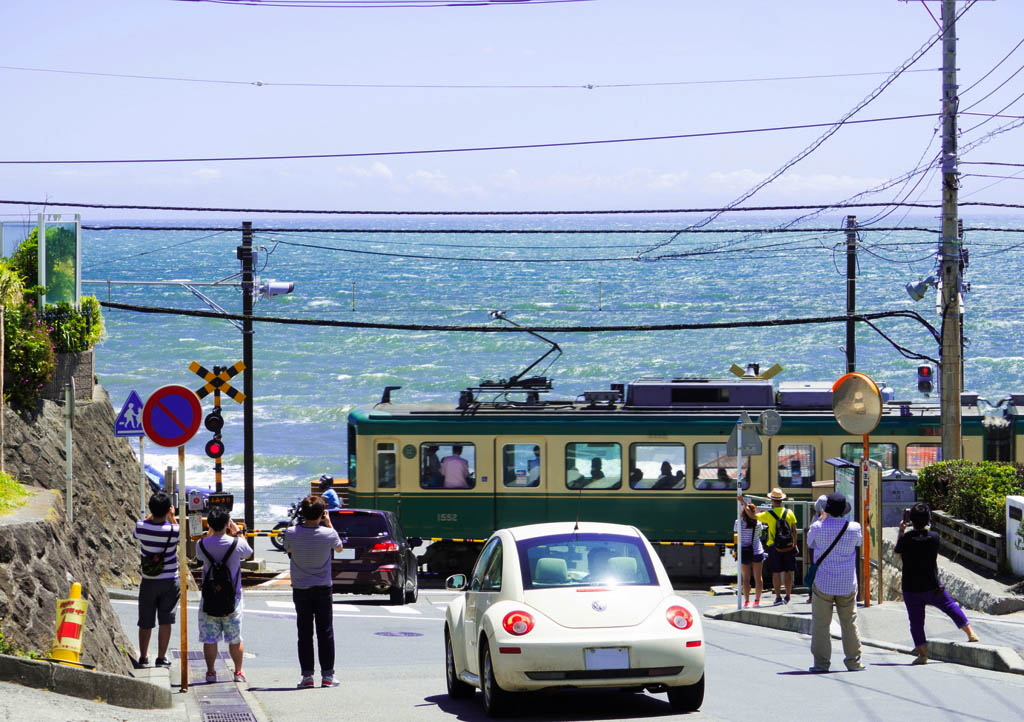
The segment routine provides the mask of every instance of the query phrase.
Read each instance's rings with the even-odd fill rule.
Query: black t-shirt
[[[915,529],[906,533],[896,541],[895,552],[901,554],[903,563],[902,588],[903,592],[927,592],[940,588],[937,571],[937,556],[939,548],[939,534],[933,531]]]

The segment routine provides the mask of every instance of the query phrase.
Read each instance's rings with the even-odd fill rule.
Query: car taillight
[[[509,633],[517,636],[521,636],[530,632],[534,626],[534,621],[532,616],[526,612],[518,611],[507,613],[502,622],[503,628]]]
[[[384,542],[373,545],[369,550],[370,553],[391,552],[395,552],[399,550],[398,545],[394,542]]]
[[[672,606],[666,612],[667,621],[674,627],[681,630],[685,630],[692,626],[693,622],[692,615],[688,610],[681,606]]]

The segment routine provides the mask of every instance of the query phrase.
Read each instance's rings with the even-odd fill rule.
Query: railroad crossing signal
[[[190,364],[189,369],[207,382],[201,388],[196,390],[196,394],[200,399],[212,392],[219,391],[227,394],[238,403],[243,403],[246,395],[232,387],[228,382],[236,375],[245,369],[244,363],[240,361],[235,364],[222,370],[216,375],[194,361]]]

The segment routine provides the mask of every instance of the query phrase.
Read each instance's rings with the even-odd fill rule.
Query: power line
[[[269,7],[318,8],[421,8],[446,7],[500,6],[572,3],[577,2],[588,2],[592,0],[172,0],[178,2],[203,2],[217,4]]]
[[[983,81],[997,69],[1018,49],[1024,44],[1024,38],[1022,38],[1009,52],[984,75],[958,94],[961,96],[968,93],[975,87]]]
[[[469,84],[443,83],[343,83],[335,82],[242,80],[203,78],[183,76],[104,72],[8,65],[0,65],[0,70],[125,79],[152,80],[204,84],[237,85],[261,87],[335,88],[340,89],[405,89],[484,90],[561,89],[586,90],[730,84],[848,78],[887,75],[889,71],[786,76],[767,76],[747,78],[609,83],[574,83],[520,84],[483,83]],[[918,69],[907,72],[933,72],[939,69]]]
[[[523,144],[428,149],[345,153],[235,156],[221,157],[154,158],[136,159],[75,159],[53,160],[0,160],[0,165],[65,165],[221,162],[281,160],[301,160],[421,155],[516,150],[602,145],[738,135],[837,126],[836,122],[745,129],[610,139]],[[936,117],[936,113],[927,113],[867,119],[839,121],[840,125],[875,123],[931,117]]]
[[[769,234],[780,233],[815,233],[819,232],[838,233],[846,232],[841,228],[764,228],[760,229],[740,228],[708,228],[688,230],[664,229],[513,229],[466,229],[452,228],[440,229],[406,228],[402,229],[350,228],[254,227],[253,231],[291,233],[325,233],[352,234],[356,233],[438,235],[484,235],[490,234],[505,235],[570,235],[583,234],[604,235],[663,234],[667,233],[712,234],[745,233]],[[83,230],[103,231],[126,230],[153,231],[204,231],[241,232],[243,227],[120,225],[97,226],[93,225],[82,225]],[[940,233],[937,229],[922,227],[900,226],[881,228],[865,228],[864,231],[906,231]],[[603,245],[579,246],[579,248],[608,248],[617,246]],[[439,244],[431,243],[426,245],[448,245],[459,248],[458,244]],[[618,247],[636,247],[638,243]],[[535,248],[551,248],[551,246],[538,246]],[[505,248],[508,246],[488,246],[498,248]],[[406,240],[399,243],[411,243]],[[382,241],[367,241],[376,243]],[[482,247],[475,245],[467,247]]]

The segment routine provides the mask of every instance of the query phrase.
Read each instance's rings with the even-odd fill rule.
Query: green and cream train
[[[725,379],[644,379],[562,401],[542,397],[551,387],[544,378],[516,388],[481,386],[462,391],[456,405],[392,403],[389,390],[375,407],[354,409],[348,417],[349,505],[396,511],[407,533],[433,540],[422,560],[429,571],[442,574],[469,569],[483,541],[494,529],[529,523],[573,519],[635,524],[655,543],[671,574],[679,576],[718,576],[724,545],[731,542],[735,513],[737,458],[727,454],[727,441],[742,410],[756,415],[771,408],[782,418],[779,432],[762,440],[762,454],[744,457],[743,489],[761,496],[777,485],[793,498],[811,500],[813,482],[834,477],[829,459],[860,460],[863,440],[843,432],[833,417],[829,382],[781,382],[776,389],[771,380],[752,378]],[[940,414],[935,400],[905,401],[886,398],[880,423],[870,437],[871,455],[887,469],[916,470],[941,458]],[[962,398],[962,433],[964,458],[1024,461],[1024,394],[1013,394],[995,406],[966,393]]]

